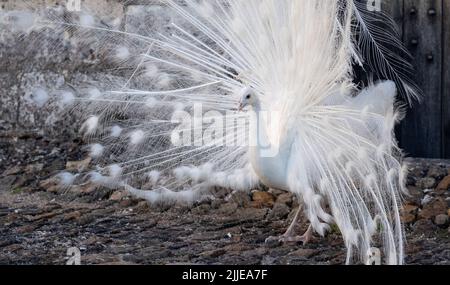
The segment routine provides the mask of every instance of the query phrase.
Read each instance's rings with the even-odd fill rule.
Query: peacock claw
[[[280,236],[272,236],[266,239],[265,243],[270,246],[276,246],[280,244],[296,244],[301,243],[304,245],[310,243],[313,238],[313,229],[312,225],[310,225],[304,235],[300,236],[296,235],[296,226],[300,219],[302,211],[302,207],[299,207],[290,226],[284,234]]]
[[[293,232],[291,228],[289,231],[284,234],[278,237],[274,236],[267,238],[265,241],[266,244],[271,245],[278,243],[279,244],[296,244],[301,243],[305,245],[311,242],[313,238],[313,230],[311,226],[310,226],[304,235],[301,236],[297,236],[293,235]]]

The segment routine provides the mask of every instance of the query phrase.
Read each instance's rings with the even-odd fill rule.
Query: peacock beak
[[[242,102],[240,103],[239,104],[238,111],[241,112],[243,111],[244,106]]]

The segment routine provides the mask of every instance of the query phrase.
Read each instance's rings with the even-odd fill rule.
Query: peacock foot
[[[309,227],[305,234],[301,236],[297,236],[292,233],[294,232],[289,230],[284,234],[278,237],[274,236],[270,237],[266,239],[265,243],[269,245],[278,243],[285,244],[296,244],[301,243],[305,245],[311,242],[313,238],[313,231],[312,226],[309,226]]]

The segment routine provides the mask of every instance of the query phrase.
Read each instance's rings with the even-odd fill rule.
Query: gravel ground
[[[68,248],[75,247],[81,249],[81,263],[86,264],[235,264],[239,265],[306,264],[344,264],[346,252],[341,237],[336,229],[325,238],[316,237],[313,242],[305,246],[298,244],[285,245],[275,244],[268,245],[264,242],[267,237],[281,234],[287,227],[295,209],[298,205],[296,199],[286,192],[256,190],[249,194],[217,189],[214,193],[215,198],[188,207],[183,205],[165,206],[149,206],[145,201],[133,199],[122,192],[95,188],[90,185],[63,190],[56,188],[48,179],[65,167],[88,167],[89,161],[79,152],[81,141],[62,142],[31,133],[16,134],[10,133],[0,133],[0,234],[0,264],[66,264]],[[450,264],[450,235],[449,231],[450,199],[450,161],[411,160],[411,173],[408,182],[411,195],[405,204],[403,218],[406,224],[408,245],[406,263],[411,264]]]

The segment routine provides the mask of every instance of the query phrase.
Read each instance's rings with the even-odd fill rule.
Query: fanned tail
[[[58,9],[42,26],[61,35],[62,41],[56,44],[77,50],[89,65],[106,62],[108,67],[117,66],[112,74],[91,83],[81,82],[81,88],[57,90],[61,104],[73,107],[84,115],[83,132],[92,143],[87,150],[97,166],[97,171],[75,175],[65,173],[59,176],[66,185],[87,178],[95,183],[109,187],[124,187],[133,194],[153,202],[179,199],[191,202],[214,185],[248,190],[258,185],[259,180],[249,163],[247,128],[249,115],[236,112],[240,89],[250,87],[258,95],[264,110],[282,113],[276,124],[269,126],[270,142],[292,143],[288,169],[290,189],[304,198],[308,217],[317,231],[323,235],[333,218],[322,209],[323,198],[330,205],[334,219],[340,228],[349,251],[348,260],[366,260],[374,235],[379,234],[388,264],[403,263],[403,235],[399,215],[403,186],[404,168],[401,163],[401,154],[393,134],[394,125],[402,117],[393,106],[395,90],[392,85],[375,86],[356,95],[352,65],[356,63],[365,66],[372,77],[393,80],[399,91],[410,104],[419,97],[418,89],[411,79],[410,67],[401,57],[390,52],[393,47],[404,55],[408,54],[391,28],[392,22],[379,13],[369,11],[355,0],[328,1],[318,0],[245,0],[183,1],[165,0],[166,4],[181,16],[171,22],[157,22],[158,32],[120,30],[118,23],[103,23],[86,14],[72,15]],[[210,139],[205,143],[204,131],[198,132],[204,124],[226,132],[222,135],[209,131],[205,133]],[[150,192],[144,192],[133,187],[134,183],[148,185]],[[224,115],[233,122],[229,125],[223,121]],[[378,100],[386,100],[386,104],[372,104]],[[93,52],[101,45],[102,54]],[[364,92],[372,94],[364,101]],[[198,121],[199,116],[207,119]]]

